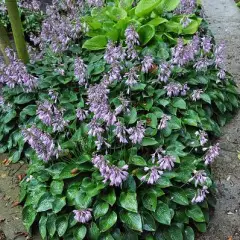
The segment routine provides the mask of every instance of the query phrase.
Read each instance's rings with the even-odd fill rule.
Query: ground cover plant
[[[86,5],[79,1],[55,1],[47,10],[40,34],[34,38],[37,49],[41,51],[27,67],[19,61],[12,50],[6,50],[11,62],[8,66],[2,65],[0,79],[2,84],[1,111],[1,152],[9,151],[13,163],[25,158],[30,162],[26,178],[21,182],[20,200],[23,204],[23,220],[28,232],[35,221],[37,222],[42,238],[49,239],[194,239],[194,230],[205,232],[209,218],[209,207],[214,204],[213,192],[215,187],[211,177],[210,165],[218,155],[220,150],[218,143],[211,142],[220,135],[220,128],[231,118],[239,103],[237,89],[230,75],[225,71],[223,61],[223,45],[216,46],[212,37],[206,29],[195,1],[159,0],[144,0],[138,1],[124,0],[122,1],[88,1]]]

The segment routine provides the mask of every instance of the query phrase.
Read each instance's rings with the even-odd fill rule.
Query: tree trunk
[[[25,40],[24,36],[23,29],[18,9],[16,0],[5,0],[8,12],[8,14],[10,21],[16,47],[19,59],[21,59],[25,64],[29,62],[29,58],[28,54]]]
[[[5,28],[1,22],[0,23],[0,51],[1,51],[4,58],[5,63],[8,64],[9,64],[9,59],[6,54],[5,49],[8,47],[10,47],[10,42],[6,31]]]

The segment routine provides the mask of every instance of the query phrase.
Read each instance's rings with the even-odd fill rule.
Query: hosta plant
[[[23,220],[28,231],[36,221],[43,239],[177,239],[194,239],[194,229],[204,233],[209,219],[209,207],[215,203],[212,194],[214,187],[211,177],[210,165],[219,154],[220,148],[218,143],[212,143],[213,138],[220,135],[220,129],[238,108],[239,98],[236,87],[229,74],[225,71],[223,61],[223,45],[216,46],[213,39],[201,25],[202,19],[194,14],[197,7],[195,1],[185,1],[145,0],[137,1],[125,0],[123,1],[88,1],[88,5],[82,5],[80,1],[70,1],[57,3],[50,9],[37,42],[43,50],[40,60],[26,67],[13,56],[11,64],[6,68],[2,68],[3,75],[0,79],[3,85],[2,115],[9,108],[2,121],[2,147],[13,151],[12,160],[16,161],[25,156],[29,161],[28,175],[21,183],[20,201],[24,203]]]

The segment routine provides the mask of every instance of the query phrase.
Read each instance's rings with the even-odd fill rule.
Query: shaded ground
[[[237,150],[240,150],[240,112],[224,129],[220,142],[222,149],[222,153],[218,160],[214,164],[213,169],[214,177],[216,181],[218,189],[218,201],[215,212],[211,220],[207,233],[199,237],[198,240],[240,240],[240,161],[237,156]],[[217,42],[226,41],[227,57],[226,62],[228,71],[232,73],[240,87],[240,11],[236,6],[234,0],[202,0],[206,16],[210,24],[210,27],[215,37]],[[24,167],[19,164],[8,166],[2,164],[3,156],[0,160],[0,240],[15,240],[31,239],[28,237],[18,235],[25,232],[21,219],[21,207],[17,206],[13,207],[18,198],[18,194],[19,190],[18,185],[18,176],[25,171]],[[40,240],[40,237],[34,235],[33,240]],[[46,0],[44,2],[50,2]]]

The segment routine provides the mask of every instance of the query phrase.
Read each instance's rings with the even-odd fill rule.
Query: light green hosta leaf
[[[162,1],[160,0],[141,0],[136,7],[135,12],[135,14],[139,17],[141,17],[148,14],[152,12],[157,5]]]
[[[153,138],[152,138],[147,137],[143,138],[141,145],[144,146],[150,146],[158,144],[158,142]]]
[[[102,35],[98,36],[96,36],[90,39],[85,41],[82,47],[83,48],[85,48],[89,50],[100,50],[105,49],[105,48],[107,44],[107,37]]]
[[[142,26],[138,31],[140,39],[140,43],[143,45],[145,45],[154,37],[155,33],[155,27],[151,25],[147,25],[149,24]]]

